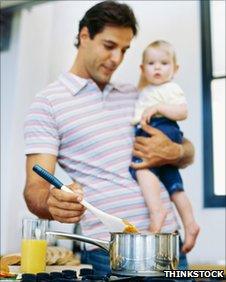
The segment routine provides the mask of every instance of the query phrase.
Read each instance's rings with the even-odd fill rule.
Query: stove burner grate
[[[79,275],[75,270],[64,270],[61,272],[42,273],[34,274],[23,274],[21,282],[77,282],[81,281],[86,282],[110,282],[114,281],[115,282],[119,281],[124,282],[196,282],[192,279],[180,279],[160,277],[129,277],[119,276],[114,274],[108,275],[103,276],[95,274],[92,269],[82,268]],[[209,282],[214,280],[206,280],[201,282]]]

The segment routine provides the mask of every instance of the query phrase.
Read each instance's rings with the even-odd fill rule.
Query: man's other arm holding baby
[[[132,166],[136,169],[141,169],[156,166],[161,166],[167,164],[175,165],[180,168],[183,168],[193,163],[194,157],[195,152],[193,144],[188,140],[184,137],[182,144],[178,144],[173,142],[164,134],[159,130],[152,127],[147,124],[150,120],[153,115],[159,114],[167,118],[177,121],[183,120],[187,118],[187,104],[185,103],[174,105],[160,103],[150,107],[145,110],[142,117],[141,124],[143,130],[147,132],[151,137],[136,137],[134,147],[133,154],[143,159],[143,163],[133,163]]]

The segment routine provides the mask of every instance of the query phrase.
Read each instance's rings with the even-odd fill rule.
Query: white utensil
[[[119,218],[115,216],[113,216],[95,207],[85,200],[83,199],[80,203],[83,205],[97,217],[104,225],[108,228],[109,232],[123,232],[125,229],[126,225],[121,218]],[[71,189],[66,186],[62,185],[61,190],[62,190],[69,193],[74,193]]]
[[[109,232],[122,232],[125,230],[126,226],[126,225],[121,218],[114,216],[111,215],[95,207],[86,201],[84,200],[82,200],[81,204],[83,205],[94,214],[98,219],[108,228]]]
[[[83,199],[81,202],[82,206],[83,205],[95,215],[104,225],[108,228],[109,232],[123,232],[128,225],[133,226],[126,222],[125,222],[120,218],[116,217],[104,212],[101,210],[95,207]],[[34,165],[33,169],[36,173],[42,177],[57,188],[69,193],[74,193],[71,189],[66,186],[54,176],[44,169],[38,165]]]

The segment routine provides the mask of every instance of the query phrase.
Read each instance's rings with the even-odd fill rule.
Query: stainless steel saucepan
[[[177,268],[179,257],[179,239],[178,234],[174,233],[141,234],[115,233],[111,233],[111,237],[110,242],[102,240],[95,239],[75,234],[71,234],[59,232],[47,232],[47,236],[55,236],[60,239],[71,239],[93,244],[109,252],[110,258],[110,266],[112,273],[119,275],[132,276],[163,276],[163,270],[172,270]]]

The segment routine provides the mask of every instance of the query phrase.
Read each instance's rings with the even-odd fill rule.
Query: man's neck
[[[79,56],[77,56],[70,70],[68,71],[71,73],[82,78],[87,79],[91,79],[89,75],[85,69],[82,62],[79,58]],[[95,81],[94,81],[100,89],[102,91],[103,91],[106,85],[107,84],[102,84]]]
[[[78,55],[75,59],[75,60],[70,70],[68,71],[71,72],[73,74],[85,79],[90,79],[90,78],[84,67],[82,62],[79,58],[79,57]]]

